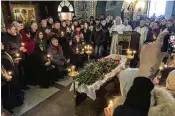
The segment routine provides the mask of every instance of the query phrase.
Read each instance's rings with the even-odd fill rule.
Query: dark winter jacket
[[[47,52],[50,56],[52,64],[58,66],[64,66],[66,63],[66,59],[63,55],[62,47],[60,45],[57,47],[55,47],[51,44],[47,50]]]
[[[105,44],[106,40],[106,36],[105,32],[101,29],[98,31],[94,31],[93,36],[93,38],[95,45],[101,45]]]
[[[123,105],[116,108],[114,112],[113,116],[147,116],[147,114],[149,110],[150,106],[151,92],[154,87],[154,86],[150,79],[149,79],[145,77],[137,77],[136,79],[135,77],[133,84],[128,92],[126,99]]]
[[[88,28],[85,32],[85,30],[82,30],[82,33],[84,37],[85,42],[88,43],[90,42],[91,34],[91,32]]]
[[[12,57],[16,56],[14,55],[19,52],[20,44],[20,35],[18,35],[14,36],[8,33],[4,34],[2,37],[2,41],[5,47],[5,49]]]

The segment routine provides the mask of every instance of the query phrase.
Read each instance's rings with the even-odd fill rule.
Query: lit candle
[[[18,53],[16,53],[16,57],[19,58],[20,54]]]
[[[84,49],[82,49],[82,52],[84,52]]]
[[[71,68],[69,68],[66,70],[70,73],[71,72]]]
[[[131,53],[130,52],[130,49],[127,49],[127,54]]]
[[[136,54],[136,51],[134,49],[133,54]]]
[[[75,66],[73,64],[71,67],[72,71],[75,71]]]
[[[74,25],[72,25],[71,29],[72,27],[72,31],[74,31]]]
[[[91,45],[89,49],[92,50],[92,46]]]
[[[132,55],[131,58],[132,59],[135,57]]]
[[[76,48],[76,52],[79,52],[79,48],[77,46]]]
[[[163,67],[161,66],[160,65],[159,70],[163,70]]]
[[[163,66],[166,68],[169,66],[166,64]]]
[[[113,101],[111,100],[110,99],[108,107],[112,107],[113,105]]]
[[[21,45],[23,48],[25,45],[25,43],[22,42]]]
[[[61,32],[61,36],[64,36],[64,32]]]
[[[11,70],[10,72],[9,70],[8,75],[11,76],[12,74]]]
[[[47,57],[49,61],[50,58],[50,55],[48,53]]]

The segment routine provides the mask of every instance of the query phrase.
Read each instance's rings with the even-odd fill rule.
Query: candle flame
[[[161,70],[163,70],[163,67],[161,66],[158,68]]]
[[[16,57],[19,57],[21,55],[18,53],[16,53]]]
[[[50,58],[50,55],[48,53],[47,57]]]
[[[108,107],[112,107],[113,105],[113,101],[111,100],[110,99]]]
[[[69,72],[71,72],[71,69],[69,68],[66,70]]]
[[[75,66],[73,64],[71,67],[72,70],[75,70]]]
[[[8,75],[12,75],[12,72],[10,71],[9,70]]]
[[[134,49],[133,54],[136,54],[136,51]]]
[[[25,46],[25,42],[24,44],[22,41],[21,46]]]
[[[61,35],[62,36],[64,36],[64,32],[62,30]]]

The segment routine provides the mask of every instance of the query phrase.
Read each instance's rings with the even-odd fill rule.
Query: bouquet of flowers
[[[105,75],[111,71],[112,70],[116,68],[120,63],[120,59],[105,58],[101,58],[103,59],[99,59],[96,63],[95,61],[90,63],[86,65],[84,70],[81,72],[77,78],[77,80],[79,83],[79,85],[83,84],[90,85],[94,83],[99,80],[103,79]]]

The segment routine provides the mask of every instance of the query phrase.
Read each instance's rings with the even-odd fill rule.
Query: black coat
[[[21,105],[23,102],[23,97],[21,96],[22,94],[20,88],[20,87],[17,76],[17,71],[14,63],[12,58],[7,52],[3,51],[2,50],[1,57],[1,63],[3,64],[1,64],[6,71],[11,71],[12,73],[12,80],[8,82],[5,81],[5,79],[3,79],[6,84],[1,88],[2,93],[1,94],[3,105],[4,108],[8,110],[10,110],[14,107],[18,105]]]
[[[88,28],[85,32],[85,30],[82,30],[82,33],[84,37],[84,39],[86,43],[90,43],[91,39],[90,40],[91,36],[91,32]]]
[[[19,53],[20,43],[20,35],[18,35],[14,36],[8,33],[5,33],[2,37],[2,41],[5,47],[5,49],[13,58],[17,52],[18,53]]]
[[[30,68],[32,75],[33,73],[32,80],[30,81],[35,81],[35,83],[41,85],[45,86],[46,84],[46,86],[49,85],[50,82],[55,80],[56,76],[55,70],[51,65],[47,66],[44,64],[48,61],[47,54],[46,52],[39,50],[41,49],[37,46],[36,45],[35,51],[30,57],[30,63],[31,65],[29,66],[33,68],[31,70]],[[49,72],[53,72],[52,74]]]
[[[104,45],[106,42],[106,38],[107,40],[105,32],[101,29],[98,31],[95,30],[93,33],[92,40],[94,41],[95,45]]]
[[[65,59],[70,59],[70,63],[77,66],[82,66],[84,62],[84,58],[74,53],[76,52],[74,50],[77,44],[75,43],[74,42],[76,41],[73,41],[73,46],[71,49],[71,45],[70,47],[69,42],[70,38],[60,37],[59,40],[59,42],[62,47],[64,56],[67,58]]]
[[[134,80],[133,84],[128,92],[126,99],[123,105],[116,108],[114,112],[113,116],[147,116],[150,106],[151,92],[154,87],[154,86],[150,79],[149,79],[145,77],[136,77]]]

